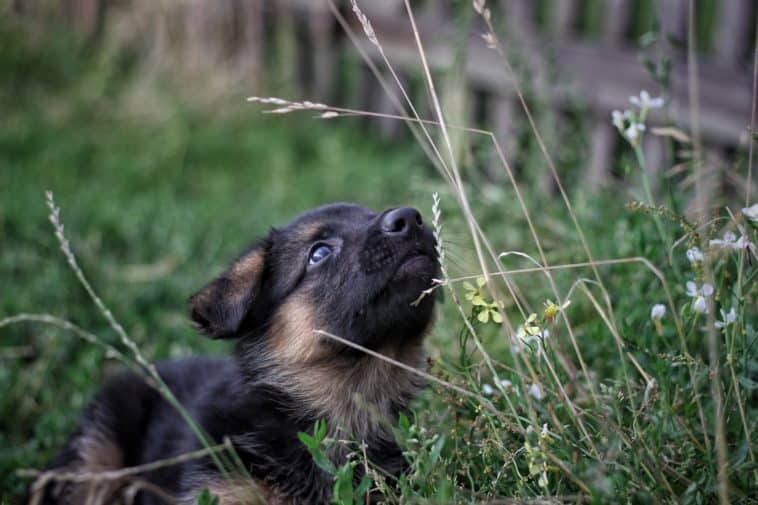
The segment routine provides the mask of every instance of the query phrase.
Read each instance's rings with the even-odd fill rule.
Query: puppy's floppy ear
[[[268,239],[258,243],[240,257],[222,274],[190,298],[191,318],[198,329],[211,338],[229,338],[235,336],[243,320],[260,293],[261,281],[265,270],[266,256],[270,243]]]

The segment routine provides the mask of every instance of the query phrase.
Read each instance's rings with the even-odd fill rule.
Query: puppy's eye
[[[329,256],[332,252],[332,247],[324,244],[319,244],[314,247],[310,253],[309,262],[310,265],[314,265],[319,263]]]

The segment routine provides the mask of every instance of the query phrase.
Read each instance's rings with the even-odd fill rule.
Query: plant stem
[[[674,261],[672,250],[668,245],[671,241],[663,226],[660,218],[656,211],[656,206],[650,185],[649,177],[648,173],[649,171],[640,142],[633,145],[634,150],[638,164],[641,170],[641,176],[647,204],[652,208],[652,216],[659,234],[663,243],[666,248],[670,265],[675,270],[678,277],[682,277]]]

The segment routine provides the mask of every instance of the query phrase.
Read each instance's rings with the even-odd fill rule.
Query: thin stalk
[[[647,165],[641,145],[641,142],[637,142],[633,147],[637,162],[640,169],[643,186],[647,203],[652,209],[652,215],[658,232],[664,245],[672,242],[665,230],[659,215],[656,212],[657,208],[651,188],[649,178],[649,169]],[[676,268],[671,248],[666,247],[669,261],[672,268]]]
[[[729,504],[729,482],[728,478],[729,468],[724,421],[724,410],[720,372],[719,345],[719,338],[714,325],[714,317],[715,305],[709,296],[707,300],[708,310],[707,318],[708,346],[708,353],[711,369],[711,391],[714,407],[714,424],[717,467],[719,502],[724,505]],[[689,0],[687,61],[688,65],[688,88],[690,103],[690,115],[694,153],[693,158],[694,165],[697,212],[699,219],[705,219],[707,211],[707,199],[703,187],[703,150],[700,126],[700,114],[698,64],[696,52],[695,9],[695,0]],[[713,284],[713,280],[709,257],[705,259],[703,266],[704,281]]]

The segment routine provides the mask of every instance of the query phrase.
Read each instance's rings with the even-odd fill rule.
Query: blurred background
[[[225,353],[228,344],[205,341],[191,332],[185,316],[185,300],[257,236],[312,206],[334,201],[354,201],[377,209],[412,204],[429,217],[433,191],[441,192],[451,265],[460,273],[476,272],[476,260],[452,194],[401,120],[360,116],[323,119],[311,110],[285,115],[262,115],[266,107],[246,102],[247,96],[271,96],[389,114],[402,114],[391,95],[400,96],[388,69],[346,1],[332,6],[325,0],[7,0],[0,4],[0,281],[0,317],[22,312],[44,312],[67,318],[107,340],[114,339],[66,265],[47,219],[44,190],[54,191],[70,240],[87,276],[148,357],[157,359],[201,352]],[[688,1],[682,0],[509,0],[490,3],[492,18],[535,119],[598,258],[621,257],[644,248],[650,222],[626,212],[620,202],[640,198],[632,152],[611,124],[611,110],[629,108],[628,98],[644,89],[667,100],[668,107],[653,114],[648,125],[691,129],[687,66]],[[448,121],[494,130],[517,177],[551,261],[573,261],[582,255],[553,179],[514,92],[513,77],[481,36],[486,29],[468,1],[411,1]],[[21,488],[11,469],[44,466],[103,375],[104,351],[54,328],[23,324],[0,330],[0,486],[8,493]],[[694,26],[701,127],[708,164],[703,183],[713,209],[745,196],[757,6],[754,0],[697,0]],[[497,250],[523,250],[533,255],[525,219],[516,205],[508,177],[485,136],[455,135],[455,149],[476,212]],[[403,1],[359,1],[399,78],[422,117],[434,117]],[[670,137],[645,135],[645,152],[657,195],[676,195],[678,210],[687,213],[695,180],[685,168],[689,146]]]

